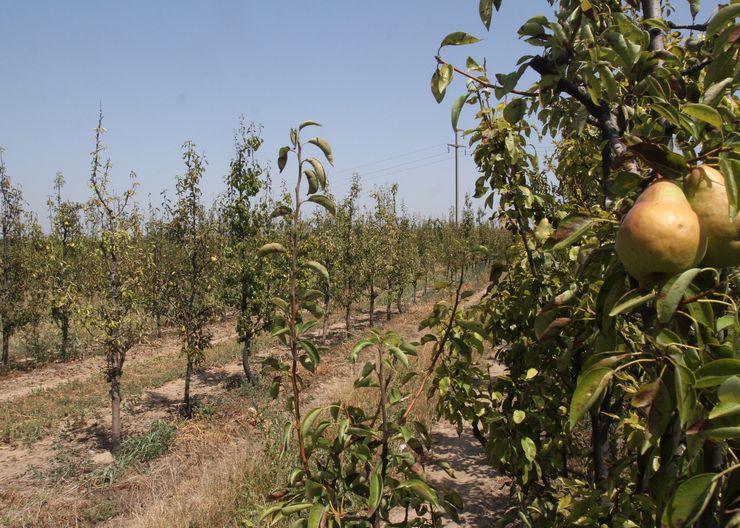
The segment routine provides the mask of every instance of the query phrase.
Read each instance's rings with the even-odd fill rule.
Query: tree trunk
[[[322,338],[323,342],[326,343],[328,335],[329,319],[330,299],[330,295],[328,291],[329,285],[327,285],[327,291],[324,298],[324,305],[323,309],[324,313],[323,319]]]
[[[7,367],[9,363],[9,347],[10,337],[11,331],[9,325],[3,325],[2,332],[2,362],[3,366]]]
[[[392,297],[392,289],[390,284],[389,283],[386,295],[386,320],[390,321],[391,317]]]
[[[375,293],[374,286],[371,282],[370,289],[370,300],[369,323],[369,327],[373,326],[374,313],[375,297]]]
[[[184,393],[184,413],[185,417],[190,418],[192,415],[192,407],[190,395],[190,384],[193,368],[193,362],[191,358],[188,358],[187,363],[185,382]]]
[[[403,313],[402,300],[402,296],[403,290],[399,289],[396,300],[397,308],[399,314]]]
[[[591,411],[592,437],[592,453],[594,477],[594,482],[598,487],[607,480],[609,472],[608,462],[609,444],[609,432],[611,423],[610,419],[601,413],[608,412],[611,391],[607,391],[603,401],[599,408]]]
[[[250,332],[241,337],[243,341],[242,354],[242,361],[243,369],[245,376],[247,382],[255,386],[256,382],[254,375],[251,370],[250,362],[251,348],[252,336]]]
[[[69,317],[65,309],[62,313],[60,319],[61,332],[60,355],[60,359],[62,362],[66,362],[68,358],[69,327]]]
[[[110,377],[110,391],[112,416],[111,425],[111,452],[116,453],[120,450],[122,433],[121,428],[121,368],[116,366],[111,368],[109,375]]]
[[[156,336],[157,338],[161,338],[162,336],[161,313],[160,315],[158,312],[155,316]]]
[[[350,326],[351,306],[351,302],[348,302],[345,306],[345,327],[347,336],[349,336],[350,332]]]
[[[413,284],[413,288],[412,301],[415,305],[417,301],[417,281],[414,281]]]
[[[424,278],[424,282],[423,295],[426,296],[428,291],[428,276],[425,272]]]

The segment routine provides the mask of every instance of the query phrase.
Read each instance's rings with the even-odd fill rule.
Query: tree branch
[[[501,89],[503,87],[489,83],[466,72],[449,63],[437,55],[435,58],[439,65],[448,65],[452,66],[453,70],[457,73],[463,76],[476,82],[480,85],[487,88],[497,89]],[[537,97],[538,94],[534,92],[526,92],[515,90],[511,90],[511,93],[522,96],[531,97]]]
[[[705,23],[701,24],[697,24],[679,25],[669,21],[667,23],[669,27],[668,28],[682,30],[680,29],[689,30],[706,31],[709,24]]]
[[[691,75],[700,71],[705,67],[713,62],[713,58],[706,58],[694,65],[685,69],[680,72],[682,76],[686,76]]]

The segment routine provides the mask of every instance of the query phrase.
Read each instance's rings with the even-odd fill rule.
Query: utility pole
[[[455,224],[459,223],[459,167],[458,150],[466,146],[458,144],[458,134],[459,130],[455,129],[455,137],[454,144],[448,144],[448,153],[450,147],[455,149]]]

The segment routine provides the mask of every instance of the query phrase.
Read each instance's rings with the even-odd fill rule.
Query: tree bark
[[[122,433],[121,428],[121,367],[112,367],[109,374],[110,378],[110,390],[112,418],[111,423],[111,452],[115,454],[120,450]]]
[[[661,0],[641,0],[644,19],[662,19],[662,9]],[[650,50],[654,52],[664,50],[664,39],[661,29],[654,27],[649,27],[650,39]]]
[[[63,310],[60,316],[61,335],[60,352],[60,358],[62,362],[66,362],[68,358],[69,327],[69,317],[65,310]]]
[[[2,362],[3,366],[7,367],[9,363],[9,346],[11,331],[9,325],[3,325],[2,330]]]
[[[192,406],[190,394],[190,387],[191,377],[193,369],[193,360],[189,357],[187,361],[187,366],[186,371],[184,393],[184,415],[189,419],[192,415]]]
[[[351,302],[348,302],[345,306],[345,327],[347,336],[349,336],[350,332],[350,326],[351,306]]]
[[[599,408],[591,411],[592,437],[592,454],[594,478],[594,482],[597,486],[601,486],[607,479],[609,474],[608,458],[609,452],[609,432],[612,420],[602,414],[609,411],[609,406],[611,391],[608,390]]]
[[[251,370],[250,361],[251,350],[252,336],[250,332],[241,337],[243,341],[242,354],[242,360],[243,370],[245,375],[246,381],[255,386],[256,382],[253,374]]]
[[[374,285],[371,281],[370,288],[370,296],[369,327],[373,326],[375,298],[375,294]]]
[[[396,300],[397,308],[399,314],[403,313],[402,300],[402,296],[403,290],[399,289]]]

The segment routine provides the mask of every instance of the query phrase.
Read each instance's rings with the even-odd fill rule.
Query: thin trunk
[[[375,296],[374,285],[371,281],[370,288],[370,302],[369,323],[369,327],[373,327]]]
[[[399,289],[396,300],[397,308],[399,314],[403,313],[402,302],[402,294],[403,290]]]
[[[3,325],[2,332],[2,362],[3,366],[7,367],[9,363],[9,344],[11,331],[9,325]]]
[[[246,381],[255,386],[256,382],[254,375],[251,370],[250,361],[251,350],[252,336],[250,332],[242,336],[243,341],[242,354],[242,363]]]
[[[60,358],[62,362],[66,362],[68,358],[69,327],[69,317],[65,309],[63,309],[60,318],[61,333],[60,354]]]
[[[599,409],[595,410],[591,413],[592,433],[592,453],[594,477],[594,482],[597,486],[601,486],[607,480],[609,471],[608,463],[609,443],[609,433],[611,420],[602,413],[608,411],[611,390],[607,392]]]
[[[425,296],[427,295],[428,287],[428,274],[425,273],[424,278],[424,282],[423,295]]]
[[[415,304],[417,301],[417,281],[414,281],[413,286],[412,302]]]
[[[349,336],[350,330],[350,326],[351,306],[351,302],[348,302],[345,306],[345,327],[347,336]]]
[[[161,316],[158,312],[155,316],[156,334],[157,339],[162,337],[162,331]]]
[[[323,309],[324,313],[323,320],[322,339],[325,343],[327,341],[328,333],[329,322],[330,298],[330,285],[328,282],[326,286],[327,288],[324,298],[324,305]]]
[[[110,391],[112,416],[111,427],[111,452],[116,454],[119,450],[121,445],[122,430],[121,432],[121,367],[112,367],[110,373]]]
[[[193,363],[192,359],[188,356],[187,364],[185,380],[184,395],[184,415],[189,419],[192,415],[192,407],[190,393],[190,387],[191,377],[193,369]]]
[[[386,395],[387,385],[384,373],[383,349],[378,345],[378,378],[380,386],[380,399],[379,404],[382,424],[382,439],[381,462],[381,482],[385,481],[388,463],[389,449],[389,432],[386,405]],[[372,516],[372,522],[373,528],[378,528],[382,525],[379,513],[377,509]]]
[[[643,19],[662,19],[662,9],[661,0],[642,0]],[[659,28],[650,26],[649,30],[650,36],[650,51],[660,51],[664,49],[664,38],[662,32]]]
[[[390,283],[389,281],[386,296],[386,320],[390,320],[391,318],[392,296],[392,288]]]

